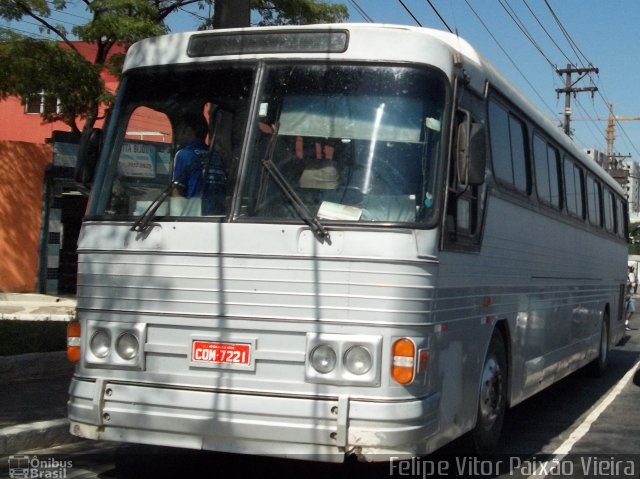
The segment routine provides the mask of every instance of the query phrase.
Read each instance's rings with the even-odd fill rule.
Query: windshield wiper
[[[151,203],[140,217],[133,225],[130,230],[138,232],[144,232],[153,218],[154,218],[156,213],[159,208],[170,195],[172,190],[176,187],[181,185],[176,181],[172,181],[165,190],[162,191]]]
[[[313,215],[291,185],[283,175],[272,160],[275,150],[276,139],[278,135],[276,124],[268,145],[266,155],[262,161],[262,165],[292,204],[303,220],[308,224],[318,241],[322,243],[326,242],[331,245],[330,233],[320,221],[317,216]]]

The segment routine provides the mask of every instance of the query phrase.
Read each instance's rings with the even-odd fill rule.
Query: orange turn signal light
[[[415,373],[415,352],[416,354],[415,344],[409,338],[402,338],[395,341],[392,348],[392,356],[393,360],[391,374],[393,379],[400,384],[407,385],[413,381]]]
[[[81,355],[80,346],[80,342],[81,330],[79,321],[71,321],[67,326],[67,357],[69,361],[74,362],[79,362]]]

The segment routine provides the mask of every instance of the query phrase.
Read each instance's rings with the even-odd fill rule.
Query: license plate
[[[250,364],[251,344],[242,343],[215,342],[194,340],[192,344],[192,361],[197,362],[211,364],[224,364],[246,366]]]

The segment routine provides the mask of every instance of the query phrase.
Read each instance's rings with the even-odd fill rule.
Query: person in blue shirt
[[[181,124],[177,129],[175,135],[177,144],[179,149],[175,157],[173,175],[173,180],[177,183],[172,193],[173,196],[183,196],[187,198],[197,197],[201,196],[202,186],[202,172],[200,166],[200,158],[208,153],[209,149],[205,141],[208,132],[208,128],[204,117],[199,117],[195,116],[192,118],[185,118]]]
[[[175,158],[173,173],[173,178],[175,185],[171,192],[172,196],[182,196],[186,198],[202,198],[202,214],[207,215],[224,213],[224,206],[226,175],[222,159],[218,153],[210,150],[205,141],[208,131],[208,125],[202,115],[196,115],[185,118],[176,131],[176,141],[180,148]]]

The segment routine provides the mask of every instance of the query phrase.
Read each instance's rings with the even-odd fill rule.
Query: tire
[[[508,382],[506,351],[502,335],[496,330],[493,334],[486,357],[483,364],[479,392],[477,418],[476,425],[470,433],[470,438],[475,452],[480,455],[486,455],[492,453],[497,447],[500,437],[506,411]]]
[[[599,350],[598,357],[589,364],[591,374],[597,377],[601,377],[605,372],[608,366],[610,345],[609,328],[609,320],[608,315],[605,311],[601,324],[601,331],[598,350]]]

